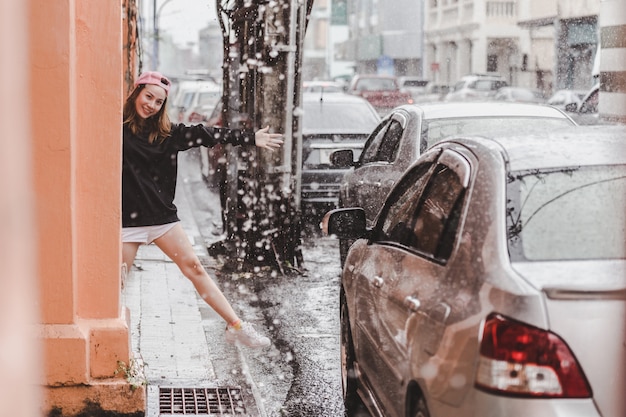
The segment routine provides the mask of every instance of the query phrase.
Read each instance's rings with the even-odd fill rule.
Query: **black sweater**
[[[209,147],[219,144],[230,144],[235,145],[254,144],[254,132],[208,127],[202,125],[188,126],[178,124],[172,126],[171,136],[159,143],[150,144],[147,138],[133,134],[127,126],[123,126],[122,201],[122,226],[126,227],[160,225],[178,221],[177,209],[173,202],[175,194],[177,175],[177,153],[194,147],[205,146]]]

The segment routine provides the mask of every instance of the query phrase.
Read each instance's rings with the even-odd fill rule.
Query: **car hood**
[[[626,402],[623,398],[623,393],[626,389],[626,375],[623,371],[626,367],[626,260],[595,260],[594,261],[522,262],[512,263],[513,268],[532,285],[543,293],[549,329],[561,337],[571,349],[580,364],[592,387],[594,398],[603,415],[620,416],[626,415]]]

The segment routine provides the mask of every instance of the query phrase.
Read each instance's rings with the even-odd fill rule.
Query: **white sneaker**
[[[225,333],[225,338],[228,343],[238,345],[243,345],[248,347],[257,348],[266,347],[270,345],[270,340],[268,337],[260,335],[253,327],[250,323],[242,322],[240,331],[228,326]]]

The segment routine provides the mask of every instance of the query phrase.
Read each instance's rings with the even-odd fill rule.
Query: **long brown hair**
[[[157,139],[160,143],[169,136],[171,131],[171,122],[166,111],[167,96],[158,112],[147,119],[140,117],[136,110],[135,102],[141,91],[146,86],[142,84],[135,88],[126,101],[123,108],[123,116],[124,124],[128,125],[132,133],[136,135],[143,134],[147,134],[149,142],[152,143]]]

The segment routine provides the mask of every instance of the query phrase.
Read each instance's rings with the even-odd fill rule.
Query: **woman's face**
[[[146,119],[158,113],[164,104],[166,97],[166,92],[162,87],[150,84],[146,84],[144,88],[140,92],[135,101],[135,107],[138,114],[141,118]]]

